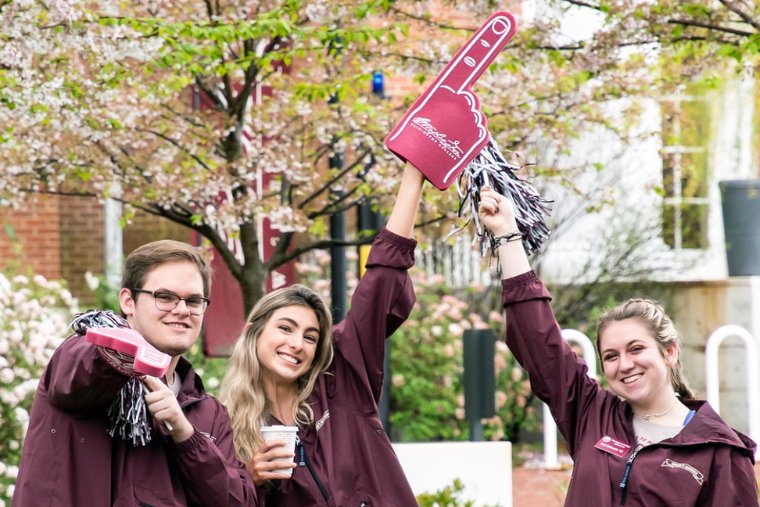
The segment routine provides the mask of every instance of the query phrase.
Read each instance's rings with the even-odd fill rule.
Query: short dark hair
[[[122,280],[122,288],[133,289],[142,289],[148,274],[157,267],[165,263],[183,261],[191,262],[198,268],[203,280],[204,296],[209,297],[213,271],[210,264],[198,249],[182,242],[171,240],[159,240],[144,245],[136,249],[127,257]]]

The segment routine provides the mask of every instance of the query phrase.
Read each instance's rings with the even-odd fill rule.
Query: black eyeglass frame
[[[132,289],[128,289],[133,293],[145,293],[153,296],[156,307],[159,311],[170,312],[179,305],[180,301],[185,301],[185,304],[190,314],[196,316],[200,316],[204,314],[211,303],[211,299],[206,297],[200,297],[195,295],[184,298],[171,292],[157,291],[158,292],[141,289]],[[157,294],[170,296],[178,298],[172,309],[166,310],[158,307]],[[193,313],[190,307],[187,303],[187,299],[193,299],[195,298],[200,299],[205,303],[201,313]]]

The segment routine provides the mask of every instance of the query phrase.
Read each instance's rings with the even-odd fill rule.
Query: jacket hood
[[[757,444],[745,435],[729,427],[714,410],[706,400],[681,400],[689,409],[697,411],[694,417],[673,440],[678,444],[697,444],[709,442],[729,445],[737,448],[752,458],[753,464]]]

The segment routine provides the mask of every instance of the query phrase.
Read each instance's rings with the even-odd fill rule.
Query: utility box
[[[483,439],[481,419],[493,417],[496,413],[495,398],[495,371],[494,366],[495,344],[495,334],[490,330],[472,330],[465,330],[463,338],[464,378],[465,413],[470,425],[470,441],[479,441]]]

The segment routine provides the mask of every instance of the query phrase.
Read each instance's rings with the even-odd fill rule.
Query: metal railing
[[[544,466],[549,469],[554,469],[558,468],[557,440],[557,427],[555,422],[547,405],[543,403],[543,426],[544,456]],[[594,346],[590,339],[583,333],[575,329],[562,329],[562,337],[567,341],[576,343],[582,347],[583,353],[583,358],[588,366],[588,376],[593,379],[597,378],[595,351]]]
[[[705,350],[706,372],[706,390],[707,400],[716,412],[720,414],[720,392],[718,354],[720,346],[726,338],[734,336],[740,338],[744,343],[747,374],[747,400],[749,437],[757,442],[760,435],[760,401],[757,396],[760,391],[760,375],[758,371],[758,347],[756,341],[749,331],[737,325],[724,325],[715,330],[708,339]],[[760,453],[756,452],[756,457]]]

